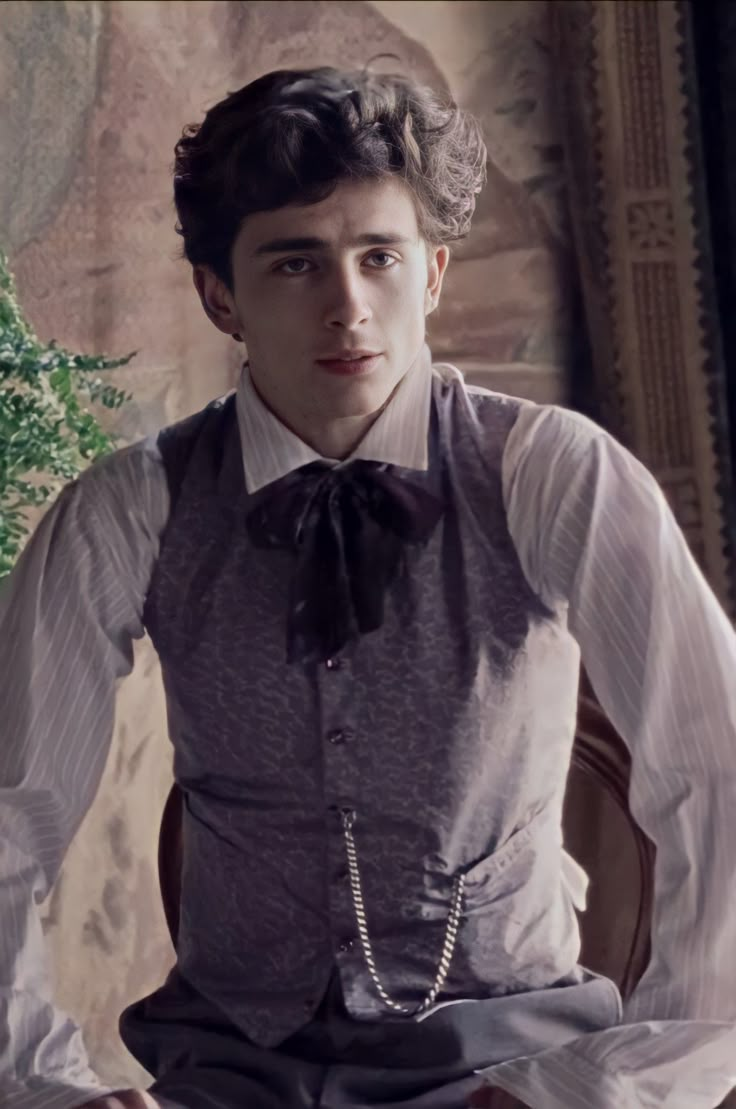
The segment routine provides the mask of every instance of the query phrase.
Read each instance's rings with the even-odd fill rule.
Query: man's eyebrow
[[[331,244],[326,240],[316,237],[295,237],[289,238],[273,239],[259,245],[253,253],[254,257],[266,254],[305,250],[328,250]],[[406,244],[412,242],[409,238],[396,232],[366,232],[356,237],[349,246],[384,246]]]

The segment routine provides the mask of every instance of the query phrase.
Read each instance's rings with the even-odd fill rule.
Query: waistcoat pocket
[[[476,975],[502,992],[542,988],[566,975],[576,964],[580,949],[580,934],[574,907],[582,896],[584,873],[570,868],[562,844],[562,825],[548,809],[534,816],[527,825],[517,831],[496,851],[467,869],[463,905],[463,938],[466,957]]]
[[[465,871],[465,902],[469,910],[480,909],[493,902],[501,895],[507,895],[524,885],[524,875],[530,877],[538,865],[538,855],[545,855],[551,860],[556,851],[550,851],[550,839],[557,850],[561,840],[561,830],[556,832],[548,808],[534,815],[526,825],[516,831],[496,850],[478,861]]]

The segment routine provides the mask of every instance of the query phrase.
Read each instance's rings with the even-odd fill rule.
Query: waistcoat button
[[[338,658],[329,658],[325,661],[325,665],[328,670],[333,670],[335,671],[341,669],[342,665],[342,661]]]
[[[328,741],[333,744],[341,744],[354,737],[354,733],[348,729],[334,729],[327,733]]]
[[[356,810],[352,807],[345,805],[331,804],[327,807],[327,811],[333,814],[342,816],[343,814],[351,817],[355,817]]]
[[[355,941],[351,938],[346,938],[341,941],[339,945],[339,951],[344,953],[351,952],[355,945]]]

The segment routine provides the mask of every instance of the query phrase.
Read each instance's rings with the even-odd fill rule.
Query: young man
[[[204,310],[218,329],[246,343],[248,360],[236,391],[188,419],[95,465],[63,492],[30,541],[3,595],[0,683],[1,1074],[4,1107],[108,1106],[458,1109],[484,1081],[543,1109],[713,1109],[736,1080],[736,921],[726,902],[736,876],[733,831],[736,639],[651,475],[604,431],[577,414],[468,387],[451,367],[433,367],[424,325],[439,299],[451,242],[468,233],[486,152],[475,122],[403,78],[322,70],[271,73],[218,103],[177,145],[175,192],[185,250]],[[49,1002],[36,903],[50,888],[70,838],[94,795],[110,741],[116,680],[131,669],[131,641],[146,628],[161,658],[178,782],[184,793],[184,863],[177,966],[163,987],[122,1016],[123,1040],[157,1079],[149,1093],[111,1094],[95,1083],[76,1030]],[[577,920],[585,885],[561,844],[561,810],[574,733],[580,653],[602,704],[632,750],[632,812],[658,846],[652,963],[625,1006],[614,983],[580,966]]]

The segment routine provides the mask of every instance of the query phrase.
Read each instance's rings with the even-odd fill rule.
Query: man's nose
[[[327,307],[325,313],[325,321],[328,326],[353,329],[369,320],[371,316],[371,311],[364,286],[357,276],[342,273],[331,282],[327,300]]]

